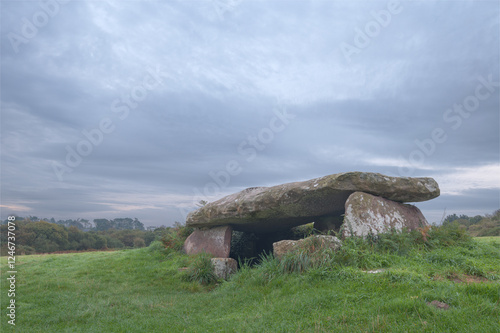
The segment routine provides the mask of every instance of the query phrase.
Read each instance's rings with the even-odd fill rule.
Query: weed
[[[180,223],[176,223],[173,228],[167,229],[161,239],[161,241],[165,248],[175,251],[182,251],[184,243],[186,239],[194,230],[193,228],[182,225]]]
[[[214,273],[214,267],[211,261],[211,256],[205,253],[201,253],[194,257],[186,272],[185,279],[192,282],[197,282],[203,285],[208,285],[215,284],[218,280],[217,276]]]

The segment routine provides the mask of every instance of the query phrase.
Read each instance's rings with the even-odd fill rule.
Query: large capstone
[[[231,225],[235,230],[259,233],[265,233],[289,229],[295,226],[318,221],[327,228],[341,223],[338,217],[345,213],[345,204],[349,196],[355,192],[363,192],[388,199],[395,202],[417,202],[429,200],[439,196],[440,192],[438,185],[433,178],[391,177],[376,173],[356,172],[348,172],[321,177],[306,181],[290,183],[269,187],[253,187],[225,197],[209,204],[189,214],[185,225],[197,228],[212,228],[218,226]]]
[[[401,231],[402,229],[413,230],[428,224],[425,218],[419,209],[413,205],[403,204],[365,193],[359,192],[354,192],[348,199],[345,205],[346,209],[343,227],[343,234],[345,237],[352,236],[360,236],[375,235],[393,230]]]

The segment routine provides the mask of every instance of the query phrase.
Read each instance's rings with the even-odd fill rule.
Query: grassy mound
[[[395,234],[366,240],[348,239],[340,251],[332,252],[313,246],[305,247],[296,254],[280,261],[269,254],[261,256],[258,264],[252,267],[243,263],[241,269],[227,282],[206,280],[186,279],[188,272],[182,267],[198,267],[202,277],[206,272],[206,259],[190,258],[175,251],[167,250],[157,242],[146,248],[122,251],[22,256],[16,257],[16,327],[7,324],[8,318],[3,314],[1,322],[2,332],[16,331],[25,332],[243,332],[361,332],[413,332],[430,331],[493,332],[498,330],[500,283],[500,240],[478,241],[457,235],[456,239],[445,238],[438,242],[439,234],[429,234],[425,243],[421,234]],[[1,308],[5,310],[8,304],[7,261],[5,257],[0,259],[2,271]],[[427,304],[433,301],[443,302],[451,307],[444,311]],[[409,243],[407,237],[415,238]]]

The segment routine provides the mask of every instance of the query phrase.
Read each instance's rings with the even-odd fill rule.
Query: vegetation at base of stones
[[[168,228],[158,228],[152,231],[147,231],[136,229],[121,229],[123,230],[110,229],[103,231],[83,231],[74,225],[67,227],[63,225],[52,223],[45,221],[34,221],[32,219],[16,220],[15,224],[16,252],[17,255],[42,253],[48,253],[64,251],[78,251],[131,248],[136,248],[148,246],[153,241],[160,238]],[[8,251],[8,225],[3,223],[0,227],[0,255],[7,255]]]
[[[482,216],[478,215],[473,217],[470,217],[466,215],[462,215],[458,216],[456,214],[448,215],[443,222],[443,225],[451,224],[452,223],[456,223],[462,228],[468,231],[470,235],[475,237],[494,236],[500,236],[500,208],[491,214],[486,214],[486,216]]]
[[[16,293],[16,330],[24,332],[164,332],[166,327],[169,332],[498,332],[500,277],[500,237],[474,239],[467,243],[436,248],[415,247],[406,255],[372,250],[373,244],[367,242],[364,247],[380,257],[364,269],[354,265],[321,266],[298,273],[282,274],[278,271],[271,279],[263,273],[276,271],[262,262],[260,266],[244,266],[228,280],[211,286],[183,280],[180,268],[188,266],[191,259],[187,255],[163,249],[163,245],[154,242],[147,248],[108,252],[99,252],[16,257],[16,264],[22,270],[15,280],[20,293]],[[8,258],[3,256],[0,260],[0,278],[3,282],[9,277]],[[435,301],[448,304],[449,308],[446,312],[427,304]],[[472,267],[486,273],[487,278],[467,273]],[[7,310],[10,298],[1,296],[0,307]],[[6,296],[10,287],[8,283],[2,283],[1,294]],[[384,258],[389,266],[382,268],[378,265]],[[278,265],[273,258],[268,265]],[[8,330],[7,324],[2,324],[2,329]],[[380,272],[371,274],[366,269]]]
[[[401,231],[392,230],[391,232],[365,237],[348,237],[344,239],[341,248],[333,250],[325,243],[313,236],[308,237],[300,246],[279,259],[270,254],[262,254],[256,266],[261,271],[262,281],[269,281],[279,276],[294,273],[303,273],[311,270],[322,271],[330,271],[347,267],[353,267],[361,269],[386,268],[406,258],[414,257],[423,258],[430,263],[441,260],[441,256],[432,253],[448,253],[446,249],[459,247],[472,250],[477,249],[477,244],[464,229],[455,224],[448,224],[443,226],[435,226],[426,231],[424,236],[421,231],[415,230],[409,232],[405,230]],[[446,262],[440,262],[462,268],[467,274],[494,279],[500,279],[500,276],[488,274],[488,270],[474,265],[471,261],[454,253],[453,258]],[[250,266],[248,261],[239,267]],[[500,260],[500,253],[495,256]]]
[[[187,238],[194,230],[194,228],[186,226],[178,222],[175,222],[174,227],[166,229],[160,240],[163,244],[165,248],[171,251],[182,251],[184,243]]]
[[[240,261],[240,266],[250,266],[257,262],[256,266],[261,268],[265,277],[271,279],[281,274],[300,273],[313,269],[329,269],[350,266],[365,269],[372,267],[387,267],[391,265],[391,258],[411,255],[417,252],[423,253],[435,249],[457,246],[472,246],[471,239],[467,232],[456,224],[451,224],[443,226],[428,228],[423,228],[409,232],[405,230],[401,231],[392,230],[391,232],[363,237],[348,237],[344,239],[341,247],[334,251],[324,242],[313,235],[309,236],[294,250],[286,254],[280,259],[276,258],[270,253],[262,253],[257,260],[250,260]]]
[[[191,258],[189,265],[185,271],[183,277],[186,281],[197,282],[203,285],[213,285],[220,280],[217,277],[214,272],[214,267],[211,261],[212,256],[206,253],[200,253]]]

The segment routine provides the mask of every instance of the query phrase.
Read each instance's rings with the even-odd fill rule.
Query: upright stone
[[[349,196],[345,204],[345,214],[343,228],[343,236],[365,236],[369,234],[375,234],[386,232],[394,229],[399,231],[406,227],[409,230],[413,230],[419,227],[422,227],[428,224],[425,218],[419,209],[413,205],[403,204],[362,192],[355,192]]]
[[[232,232],[231,226],[222,226],[224,227],[219,227],[201,230],[201,229],[195,230],[186,240],[184,244],[184,249],[187,254],[195,254],[203,252],[209,253],[220,258],[228,258],[230,253],[231,238]]]
[[[211,260],[212,264],[214,267],[214,274],[219,278],[226,280],[233,274],[237,271],[237,263],[235,259],[229,258],[212,258]]]

